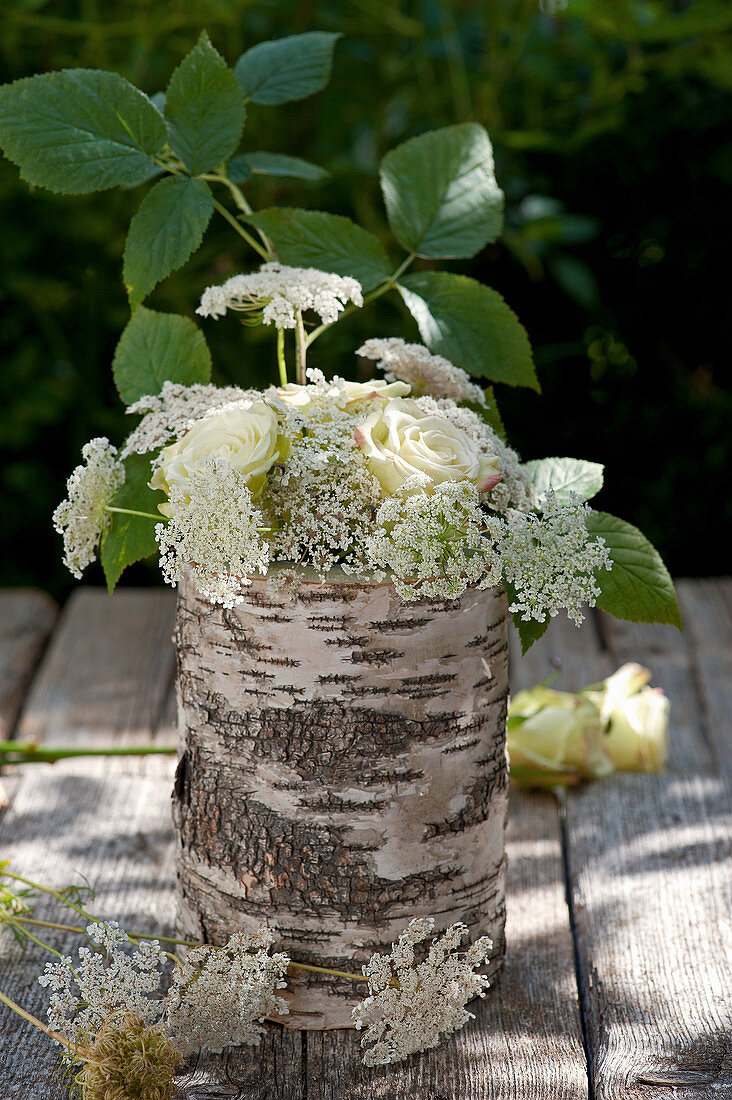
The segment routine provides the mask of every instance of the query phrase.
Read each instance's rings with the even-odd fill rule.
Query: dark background
[[[677,576],[729,572],[731,419],[728,248],[732,148],[728,139],[732,82],[732,7],[727,0],[570,0],[568,5],[530,0],[395,3],[382,0],[301,3],[234,0],[128,1],[124,3],[5,0],[0,45],[2,80],[77,65],[115,70],[149,93],[160,90],[204,27],[230,63],[256,41],[312,29],[342,31],[331,86],[311,99],[277,108],[251,106],[242,148],[292,153],[317,162],[333,173],[324,185],[258,178],[246,190],[254,207],[288,203],[349,214],[389,243],[375,171],[386,150],[425,129],[474,118],[486,125],[494,142],[498,178],[508,197],[503,239],[469,263],[451,265],[496,287],[518,313],[532,338],[544,395],[500,388],[499,399],[512,441],[525,459],[558,453],[605,462],[607,485],[596,504],[643,527]],[[111,380],[110,362],[128,311],[120,276],[124,235],[144,189],[68,198],[28,190],[12,164],[0,164],[0,355],[0,510],[3,541],[0,584],[37,584],[62,598],[73,582],[60,563],[60,543],[49,520],[84,441],[102,433],[119,443],[128,428]],[[203,287],[255,262],[219,218],[193,262],[154,291],[148,305],[192,315]],[[377,334],[418,338],[412,321],[393,297],[346,322],[318,344],[324,369],[352,374],[354,341]],[[265,384],[272,356],[258,333],[230,323],[205,323],[219,381]],[[135,584],[160,578],[144,565],[126,574]],[[97,565],[88,579],[101,583]]]

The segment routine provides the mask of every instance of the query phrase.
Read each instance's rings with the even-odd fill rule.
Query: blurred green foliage
[[[5,0],[0,48],[3,80],[74,65],[116,70],[150,94],[161,90],[204,26],[230,62],[259,40],[314,29],[343,31],[330,88],[311,99],[278,108],[250,107],[243,148],[299,155],[330,169],[327,181],[309,183],[255,176],[246,188],[254,207],[288,203],[348,214],[383,237],[384,219],[375,169],[387,149],[425,129],[474,118],[486,125],[494,141],[498,177],[507,194],[507,221],[502,240],[473,261],[455,266],[501,290],[531,333],[544,395],[504,390],[499,396],[510,436],[525,458],[568,453],[608,465],[601,506],[640,526],[661,551],[674,574],[729,572],[727,545],[732,508],[726,475],[732,459],[729,314],[726,241],[732,150],[727,134],[732,88],[732,7],[724,0],[444,0],[300,0],[131,0],[116,9],[96,0]],[[128,312],[120,275],[124,233],[145,189],[65,199],[26,188],[12,164],[0,163],[0,302],[0,500],[3,546],[0,584],[36,583],[62,597],[70,585],[49,518],[85,440],[101,433],[119,442],[127,427],[108,369]],[[192,263],[153,292],[149,305],[192,315],[202,287],[254,262],[220,219]],[[274,375],[270,334],[221,321],[206,326],[219,381],[264,382]],[[343,325],[322,341],[323,367],[351,374],[353,342],[374,334],[416,336],[407,313],[391,298]],[[127,575],[138,584],[149,576],[142,565]]]

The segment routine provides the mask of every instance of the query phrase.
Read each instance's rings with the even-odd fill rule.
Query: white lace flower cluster
[[[541,502],[542,515],[526,514],[513,510],[507,514],[503,535],[497,544],[504,579],[515,585],[516,597],[509,610],[520,615],[524,621],[534,620],[544,623],[547,613],[553,617],[563,608],[578,627],[583,620],[582,607],[586,605],[593,607],[601,591],[594,576],[598,570],[613,568],[604,539],[589,540],[586,525],[586,517],[590,507],[577,495],[572,493],[570,503],[559,503],[554,492],[550,490]]]
[[[203,293],[197,313],[206,317],[222,317],[229,309],[262,314],[262,323],[275,325],[279,330],[296,328],[298,315],[307,310],[316,312],[324,325],[333,323],[349,301],[358,306],[363,305],[362,287],[356,279],[310,268],[289,267],[276,262],[262,264],[258,272],[234,276],[221,285],[208,287]]]
[[[143,415],[143,419],[129,435],[121,451],[122,459],[133,453],[144,454],[153,451],[184,434],[199,420],[209,415],[233,408],[246,409],[262,397],[259,391],[242,389],[238,387],[220,387],[210,384],[197,384],[187,385],[165,381],[159,394],[144,396],[127,408],[127,414]]]
[[[352,1010],[356,1029],[366,1028],[361,1043],[365,1051],[363,1060],[366,1065],[382,1065],[399,1062],[414,1053],[435,1047],[442,1037],[457,1030],[475,1016],[464,1006],[477,996],[484,997],[489,980],[475,970],[488,959],[492,946],[490,939],[482,936],[461,955],[457,950],[469,930],[460,921],[450,927],[431,943],[423,962],[415,963],[415,947],[431,937],[435,927],[434,918],[413,918],[388,955],[375,954],[362,969],[368,980],[369,995]]]
[[[75,578],[80,579],[85,568],[96,559],[96,551],[102,535],[110,521],[110,514],[106,509],[115,494],[125,482],[125,469],[117,457],[117,449],[103,436],[91,440],[83,447],[82,454],[84,462],[75,468],[67,482],[68,497],[57,506],[52,517],[55,530],[63,536],[64,563]]]
[[[273,525],[273,559],[310,565],[324,578],[337,565],[346,572],[368,574],[367,542],[381,498],[379,483],[369,471],[354,437],[355,429],[363,420],[372,401],[374,391],[336,378],[328,383],[320,371],[309,370],[309,384],[294,391],[269,391],[268,396],[278,409],[290,447],[287,461],[272,471],[261,506]]]
[[[429,478],[415,475],[397,494],[382,502],[366,544],[368,557],[374,568],[391,571],[396,590],[405,602],[426,598],[456,599],[470,586],[488,587],[500,583],[499,561],[492,546],[501,529],[501,520],[483,513],[476,485],[466,481],[450,481],[435,485],[430,493],[417,491],[428,486]]]
[[[274,991],[286,988],[285,976],[290,960],[285,953],[269,954],[275,938],[264,925],[253,934],[235,933],[224,947],[204,946],[190,949],[184,962],[173,971],[172,983],[165,1002],[165,1029],[174,1039],[179,1050],[187,1054],[203,1048],[218,1054],[227,1046],[258,1045],[264,1032],[263,1020],[273,1014],[287,1014],[289,1010],[284,999]]]
[[[201,1049],[218,1053],[228,1046],[259,1044],[265,1016],[288,1013],[286,1002],[275,992],[286,987],[284,977],[290,961],[285,953],[269,954],[275,938],[264,925],[252,934],[236,933],[223,947],[205,946],[190,949],[185,961],[175,965],[167,993],[163,993],[167,957],[157,940],[141,941],[132,952],[128,935],[114,921],[88,924],[85,934],[96,948],[79,947],[77,962],[69,956],[47,964],[38,982],[52,991],[47,1015],[50,1028],[71,1043],[88,1042],[114,1015],[127,1014],[140,1022],[160,1026],[182,1055]]]
[[[171,516],[167,524],[157,524],[155,532],[160,551],[160,565],[165,581],[175,587],[188,567],[194,571],[198,589],[203,595],[225,607],[233,607],[243,599],[241,590],[253,572],[266,573],[270,557],[270,545],[262,538],[260,530],[264,525],[263,517],[253,504],[251,493],[243,476],[222,459],[210,457],[198,463],[185,484],[172,483],[169,489],[169,508]]]
[[[457,401],[473,402],[485,407],[486,401],[483,389],[471,381],[468,373],[440,355],[433,354],[422,344],[408,343],[400,338],[370,338],[355,353],[378,362],[378,367],[384,371],[388,380],[400,379],[409,383],[416,396],[424,394],[447,398]]]
[[[81,1041],[88,1033],[97,1031],[114,1013],[128,1012],[149,1023],[159,1018],[161,989],[166,957],[157,940],[142,941],[131,954],[122,948],[130,939],[116,922],[94,923],[87,925],[86,934],[94,947],[80,947],[76,963],[69,955],[48,963],[38,982],[52,991],[47,1015],[50,1028],[70,1041]]]

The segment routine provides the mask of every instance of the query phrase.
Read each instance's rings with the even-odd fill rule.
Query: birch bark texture
[[[432,915],[440,928],[464,920],[472,936],[489,935],[495,944],[487,973],[497,974],[504,954],[504,843],[508,780],[505,738],[507,695],[507,606],[503,589],[470,590],[459,600],[403,603],[389,583],[369,583],[342,576],[323,584],[304,570],[293,588],[281,589],[266,579],[253,580],[243,603],[227,611],[198,595],[190,574],[179,587],[176,631],[180,754],[173,798],[178,870],[178,921],[182,934],[221,944],[236,930],[253,930],[264,921],[278,933],[279,947],[301,962],[357,973],[373,951],[388,950],[411,917]],[[351,1008],[366,992],[365,984],[300,970],[288,974],[290,1015],[278,1018],[285,1026],[317,1030],[351,1026]]]

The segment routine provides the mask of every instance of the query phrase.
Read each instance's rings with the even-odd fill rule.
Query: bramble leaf
[[[163,522],[163,517],[158,521],[149,518],[121,513],[111,513],[111,521],[103,536],[100,551],[100,558],[108,588],[112,592],[125,568],[135,562],[156,552],[155,527],[157,522]],[[156,514],[158,502],[165,500],[163,493],[149,488],[148,483],[152,475],[150,454],[142,455],[133,454],[124,460],[126,475],[125,483],[112,500],[111,506]]]
[[[603,484],[603,472],[604,468],[601,464],[585,460],[569,458],[546,458],[525,463],[523,468],[531,480],[538,497],[545,495],[550,489],[554,491],[558,503],[569,503],[571,493],[577,494],[585,501],[589,500],[599,492]]]
[[[144,395],[159,393],[165,381],[173,381],[187,385],[209,381],[211,374],[211,357],[203,334],[190,319],[180,315],[156,312],[140,306],[125,328],[116,349],[113,364],[113,373],[116,386],[125,404],[131,404]]]
[[[336,33],[313,31],[260,43],[247,50],[234,65],[234,73],[246,98],[259,105],[276,105],[304,98],[325,88],[330,78],[335,44],[341,35]]]

